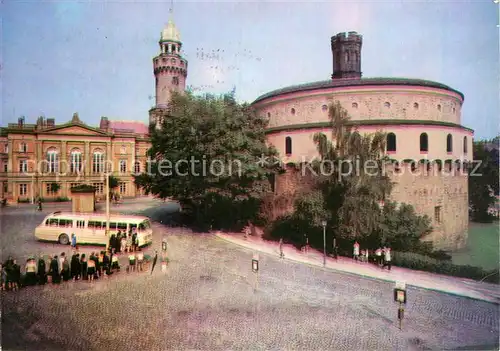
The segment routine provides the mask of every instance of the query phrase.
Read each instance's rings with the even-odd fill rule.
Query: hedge
[[[393,265],[406,268],[451,276],[463,278],[467,278],[475,280],[498,284],[500,283],[499,269],[488,271],[481,268],[468,265],[456,265],[449,261],[439,260],[428,257],[420,254],[408,252],[393,252]]]

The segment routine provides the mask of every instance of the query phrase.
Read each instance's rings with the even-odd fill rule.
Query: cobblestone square
[[[320,350],[455,349],[464,348],[495,349],[499,338],[499,314],[498,305],[410,287],[402,331],[397,328],[397,306],[393,301],[392,284],[341,273],[332,272],[291,262],[267,255],[260,255],[259,276],[251,271],[252,252],[232,245],[208,234],[193,234],[187,229],[167,227],[155,222],[155,242],[150,250],[158,248],[162,235],[168,235],[170,264],[165,274],[157,268],[153,274],[120,272],[100,281],[67,283],[26,288],[18,292],[8,292],[2,295],[2,345],[4,350],[193,350],[231,350],[266,349]],[[2,210],[2,260],[12,253],[22,265],[29,254],[60,253],[64,248],[57,244],[38,243],[34,238],[33,229],[45,216],[32,210],[10,208]],[[166,205],[157,204],[150,214],[155,220]],[[139,208],[122,206],[122,211],[135,211]]]

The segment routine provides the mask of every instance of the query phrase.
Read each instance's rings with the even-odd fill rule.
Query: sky
[[[174,2],[173,17],[180,32],[185,56],[189,62],[187,83],[195,92],[224,93],[235,87],[237,100],[251,102],[262,94],[285,86],[329,79],[332,72],[330,37],[340,32],[355,31],[363,35],[362,66],[363,77],[401,77],[427,79],[443,83],[464,93],[465,100],[462,112],[462,124],[475,130],[475,139],[495,137],[499,132],[500,101],[499,78],[499,5],[490,0],[476,1],[382,1],[352,1],[319,2],[221,1]],[[148,121],[148,110],[154,105],[154,79],[151,60],[159,53],[158,37],[169,17],[170,1],[114,1],[84,2],[62,1],[3,1],[2,5],[1,60],[2,126],[24,115],[27,123],[34,123],[39,115],[56,119],[56,123],[68,123],[75,111],[86,124],[98,126],[101,115],[112,119]]]

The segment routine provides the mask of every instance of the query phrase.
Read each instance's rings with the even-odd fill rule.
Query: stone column
[[[8,142],[8,168],[7,170],[10,174],[10,172],[14,172],[13,165],[13,143],[12,139],[9,139]]]
[[[61,154],[60,167],[59,169],[60,173],[66,173],[68,169],[67,164],[67,143],[66,141],[62,141],[61,144]]]
[[[131,181],[129,187],[130,185],[130,189],[129,194],[132,196],[137,196],[136,188],[132,174],[135,174],[135,168],[136,156],[137,148],[136,150],[137,144],[132,142],[131,147],[131,164],[129,167],[130,172],[129,173]]]
[[[92,160],[92,156],[90,153],[90,143],[89,141],[85,141],[84,152],[84,174],[85,178],[89,177],[91,173]]]

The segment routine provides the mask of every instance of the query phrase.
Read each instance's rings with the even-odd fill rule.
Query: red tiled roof
[[[145,135],[148,134],[149,130],[148,126],[145,123],[137,121],[114,121],[110,120],[109,123],[109,128],[116,132],[128,132]]]

